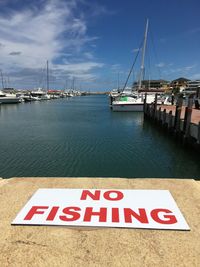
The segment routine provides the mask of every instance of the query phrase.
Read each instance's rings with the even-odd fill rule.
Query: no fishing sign
[[[130,190],[96,189],[38,189],[35,193],[18,214],[12,223],[12,225],[53,225],[78,226],[101,227],[139,228],[156,229],[187,230],[191,230],[188,225],[176,204],[172,196],[168,190]]]

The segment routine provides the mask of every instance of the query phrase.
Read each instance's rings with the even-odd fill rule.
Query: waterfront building
[[[188,82],[190,82],[190,80],[186,78],[182,77],[181,77],[177,79],[176,79],[172,81],[171,81],[170,85],[172,88],[183,89],[187,87]]]
[[[196,90],[199,86],[200,88],[200,80],[190,80],[192,81],[188,81],[187,85],[187,89],[194,90]]]
[[[160,79],[158,80],[142,80],[141,85],[141,87],[142,91],[150,90],[153,91],[151,90],[161,91],[159,90],[163,91],[167,90],[169,87],[170,82],[165,80]],[[138,88],[138,82],[135,82],[133,85],[133,89],[136,88]]]
[[[187,82],[187,87],[182,90],[182,93],[189,94],[197,94],[198,91],[196,90],[199,90],[200,86],[200,80],[192,80]]]

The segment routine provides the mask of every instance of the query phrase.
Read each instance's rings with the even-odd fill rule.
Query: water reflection
[[[143,113],[139,112],[112,112],[112,116],[114,120],[119,120],[123,125],[128,126],[132,126],[134,124],[138,126],[142,126],[143,124]]]

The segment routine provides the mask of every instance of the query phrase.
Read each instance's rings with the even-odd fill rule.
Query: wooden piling
[[[195,109],[200,109],[200,88],[199,86],[196,90],[195,104]]]
[[[113,98],[110,94],[110,108],[112,109]]]
[[[169,117],[168,122],[168,128],[170,131],[173,127],[173,120],[172,111],[170,111],[168,117],[169,115],[168,119]]]
[[[188,101],[188,105],[185,110],[184,125],[183,129],[184,135],[185,138],[189,137],[190,133],[190,126],[191,120],[192,110],[193,102],[193,98],[189,98]]]
[[[176,140],[181,141],[182,144],[187,145],[198,150],[199,152],[200,146],[200,122],[195,119],[194,122],[194,117],[196,118],[197,111],[193,109],[193,99],[191,98],[189,99],[187,107],[185,111],[185,117],[182,126],[181,113],[183,99],[181,98],[177,101],[175,117],[173,114],[174,107],[170,108],[166,106],[159,107],[157,111],[156,105],[156,101],[150,104],[147,104],[146,109],[146,114],[145,118],[147,118],[164,129],[164,131],[169,133],[171,136],[175,136]]]
[[[149,115],[149,106],[146,102],[146,110],[144,112],[144,117],[148,117]]]
[[[144,115],[145,116],[147,108],[147,91],[145,94],[144,103],[143,107]]]
[[[166,109],[164,109],[163,112],[163,118],[162,123],[165,128],[166,124]]]
[[[200,145],[200,123],[199,121],[198,128],[198,133],[197,140],[197,144]]]
[[[161,118],[161,113],[162,115],[161,111],[161,107],[159,107],[158,114],[158,121],[160,125],[162,123]]]
[[[172,92],[171,101],[171,105],[174,105],[174,94]]]
[[[196,90],[196,98],[200,98],[200,88],[199,86]]]
[[[156,120],[157,110],[157,94],[155,94],[154,108],[154,117],[153,115],[154,119],[155,120]]]
[[[177,102],[176,107],[175,117],[175,121],[174,126],[175,130],[177,133],[180,132],[180,126],[181,114],[183,99],[184,98],[180,97]]]

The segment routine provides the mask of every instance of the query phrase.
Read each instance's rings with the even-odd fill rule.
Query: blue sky
[[[50,87],[59,89],[65,86],[70,87],[74,78],[76,88],[84,90],[109,90],[117,86],[117,81],[119,76],[120,85],[123,86],[144,34],[145,20],[149,18],[149,27],[145,65],[145,78],[173,80],[179,77],[185,77],[191,79],[200,79],[200,0],[194,0],[110,0],[35,0],[31,1],[17,0],[0,0],[0,68],[3,72],[4,84],[8,86],[31,89],[38,87],[45,87],[45,64],[49,59],[50,73]],[[141,58],[139,57],[129,84],[138,78],[139,69]]]

